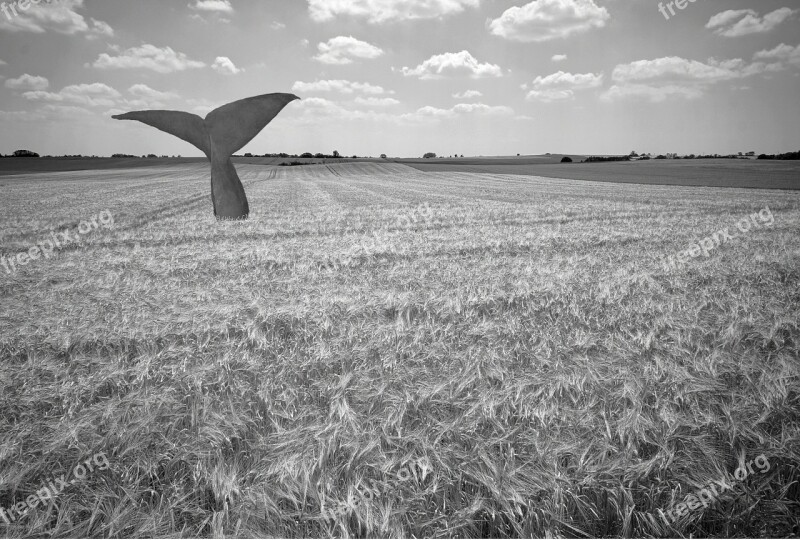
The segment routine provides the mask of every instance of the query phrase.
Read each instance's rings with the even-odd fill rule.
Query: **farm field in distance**
[[[586,156],[569,155],[576,161],[572,163],[560,164],[561,154],[550,157],[546,156],[514,158],[419,159],[398,161],[423,171],[438,172],[461,172],[534,175],[555,178],[622,183],[632,183],[689,186],[752,188],[800,190],[800,164],[796,161],[733,159],[700,159],[656,160],[621,162],[577,163]]]
[[[247,222],[219,223],[211,217],[207,162],[75,171],[45,171],[1,176],[0,256],[9,257],[105,211],[113,215],[114,228],[93,230],[83,241],[8,273],[0,267],[0,507],[9,508],[100,451],[111,464],[3,529],[7,536],[402,537],[775,537],[800,535],[800,196],[796,166],[785,162],[644,162],[638,177],[639,163],[483,165],[370,162],[283,167],[236,163],[253,211]],[[695,491],[722,479],[731,487],[712,502],[670,521],[662,516]],[[664,261],[726,227],[736,235],[710,252],[670,268]],[[774,190],[656,185],[686,175],[685,165],[709,182],[742,187],[769,186]],[[762,454],[770,466],[737,479],[734,472]],[[774,218],[743,233],[736,224],[754,214]]]
[[[800,190],[800,164],[796,161],[720,159],[671,160],[593,163],[560,163],[563,154],[546,156],[442,158],[438,159],[408,159],[346,158],[330,159],[310,158],[234,157],[233,162],[238,165],[278,166],[282,163],[327,164],[357,163],[402,164],[427,172],[461,172],[540,176],[554,178],[621,183],[639,183],[646,184]],[[206,157],[179,157],[175,158],[48,158],[31,159],[17,158],[0,159],[0,179],[5,176],[32,173],[46,173],[162,167],[170,167],[207,163]],[[587,156],[569,154],[577,162]]]

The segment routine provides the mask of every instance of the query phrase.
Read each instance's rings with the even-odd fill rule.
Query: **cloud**
[[[219,73],[226,75],[235,75],[243,72],[244,70],[236,67],[234,63],[227,57],[217,57],[214,62],[211,66],[211,68]]]
[[[68,35],[84,34],[87,38],[108,37],[115,35],[112,27],[106,23],[92,18],[88,21],[76,11],[83,8],[84,0],[51,0],[51,2],[29,3],[27,9],[22,9],[19,3],[7,3],[7,8],[11,16],[0,16],[0,29],[8,30],[14,32],[23,32],[42,33],[50,31]]]
[[[615,82],[655,83],[680,81],[685,82],[712,82],[737,78],[741,75],[730,69],[721,66],[672,56],[660,58],[653,60],[641,60],[626,64],[619,64],[614,70],[612,77]]]
[[[416,112],[404,114],[400,116],[400,120],[405,121],[419,122],[428,120],[445,120],[461,118],[470,115],[489,117],[504,117],[511,116],[515,113],[510,107],[504,106],[492,106],[481,103],[460,103],[449,109],[444,109],[431,106],[426,106],[419,108]]]
[[[669,98],[677,97],[689,100],[701,98],[704,93],[703,89],[697,87],[676,85],[672,84],[658,86],[654,86],[639,84],[630,84],[626,85],[615,85],[610,88],[603,94],[602,99],[606,101],[612,101],[630,98],[643,99],[655,103],[659,103],[664,101]]]
[[[369,23],[383,23],[389,21],[396,21],[438,18],[463,12],[467,8],[479,7],[480,0],[308,0],[310,16],[316,22],[326,22],[338,16],[366,18]]]
[[[357,96],[354,101],[356,104],[371,107],[384,107],[398,105],[401,103],[399,101],[393,98],[387,97],[380,98],[376,97],[366,97]]]
[[[171,47],[159,48],[150,44],[145,44],[139,47],[130,48],[115,57],[103,52],[91,66],[100,69],[148,69],[160,73],[168,73],[205,67],[205,63],[189,59],[184,53],[175,52]]]
[[[782,44],[771,50],[764,50],[756,53],[754,57],[757,60],[778,61],[782,61],[795,66],[800,66],[800,45],[793,47],[782,43]]]
[[[548,103],[552,102],[570,100],[574,98],[575,91],[596,88],[602,85],[603,79],[603,75],[590,73],[580,74],[574,74],[560,71],[544,77],[539,76],[532,82],[531,89],[525,98],[531,101],[540,101]]]
[[[159,92],[158,90],[154,90],[145,84],[135,84],[128,89],[128,93],[139,98],[158,101],[167,101],[171,99],[175,99],[179,97],[178,94],[171,92]]]
[[[511,40],[525,42],[540,42],[567,37],[571,35],[588,31],[594,28],[603,28],[610,17],[606,8],[597,6],[593,0],[535,0],[521,7],[515,6],[508,9],[498,18],[487,23],[491,34]]]
[[[286,28],[286,24],[283,23],[279,21],[274,21],[270,24],[270,28],[277,31],[282,30]]]
[[[229,0],[198,0],[193,4],[189,4],[189,7],[194,10],[206,12],[221,13],[227,13],[229,14],[235,12]]]
[[[352,36],[338,36],[330,39],[326,42],[318,44],[318,48],[319,54],[313,58],[323,63],[343,65],[352,63],[354,59],[373,59],[385,54],[383,50],[371,44],[357,39]]]
[[[381,111],[358,109],[353,110],[346,108],[340,104],[324,98],[311,97],[302,100],[295,109],[298,115],[296,121],[300,124],[310,124],[319,125],[321,119],[328,120],[334,119],[341,122],[363,121],[389,123],[400,125],[416,126],[444,120],[463,119],[471,117],[488,119],[513,116],[515,112],[510,107],[502,106],[492,106],[480,103],[458,104],[449,109],[442,109],[430,106],[422,107],[413,112],[400,114]],[[357,99],[356,104],[363,105]]]
[[[47,78],[39,76],[34,76],[27,74],[26,74],[14,79],[9,79],[5,81],[5,87],[14,90],[28,90],[39,91],[47,89],[49,86],[49,82]]]
[[[513,109],[507,106],[492,106],[481,103],[462,103],[454,106],[452,109],[456,114],[476,114],[492,116],[509,116],[514,114]]]
[[[186,100],[186,103],[191,106],[191,111],[204,117],[213,110],[217,108],[219,104],[209,100],[205,99],[197,99],[191,98]]]
[[[551,57],[551,61],[556,63],[561,62],[567,60],[567,55],[563,54],[556,54]]]
[[[7,65],[7,63],[1,59],[0,60],[0,66]]]
[[[53,103],[61,103],[77,105],[110,107],[115,106],[121,95],[118,91],[102,83],[94,83],[90,84],[84,84],[72,85],[65,87],[60,91],[56,93],[43,91],[30,91],[23,94],[24,98],[30,101],[41,101]]]
[[[633,97],[643,98],[653,102],[661,102],[671,97],[694,99],[701,97],[710,86],[721,82],[739,79],[767,72],[779,71],[784,67],[778,63],[766,64],[762,62],[748,63],[741,59],[734,59],[721,61],[711,58],[706,63],[677,57],[664,57],[652,60],[642,60],[616,66],[612,75],[615,84],[605,92],[601,99],[608,101]]]
[[[484,95],[480,91],[474,90],[468,90],[466,91],[452,94],[452,98],[453,97],[457,99],[470,99],[476,97],[481,97]]]
[[[751,34],[770,32],[783,22],[799,12],[799,11],[784,7],[760,17],[756,11],[751,9],[735,10],[728,10],[714,15],[707,24],[705,28],[713,30],[716,35],[727,37],[738,37]]]
[[[353,82],[345,80],[319,80],[312,83],[297,81],[292,85],[292,91],[297,92],[311,93],[320,92],[338,92],[344,94],[351,94],[358,93],[372,95],[380,95],[386,93],[394,93],[392,92],[387,92],[384,88],[366,83]]]
[[[406,76],[415,76],[421,79],[434,79],[441,78],[449,74],[468,74],[471,78],[502,77],[502,71],[499,66],[488,63],[479,63],[468,51],[464,50],[458,53],[446,53],[433,56],[415,68],[403,67],[401,71]]]
[[[92,29],[90,33],[87,37],[89,39],[96,39],[100,37],[114,37],[114,31],[112,27],[108,24],[102,21],[97,20],[90,17]]]

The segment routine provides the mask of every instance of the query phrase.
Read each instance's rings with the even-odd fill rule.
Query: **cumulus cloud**
[[[551,61],[556,63],[561,62],[567,60],[567,55],[563,54],[556,54],[551,57]]]
[[[433,56],[415,68],[402,67],[401,71],[406,76],[414,76],[423,79],[437,79],[448,75],[467,74],[472,78],[495,77],[502,77],[502,70],[498,65],[478,62],[468,51],[464,50],[458,53],[446,53]]]
[[[7,65],[7,63],[1,59],[0,60],[0,66]]]
[[[412,113],[407,113],[399,116],[401,121],[420,122],[435,120],[445,120],[463,118],[467,116],[498,117],[504,117],[511,116],[515,113],[510,107],[504,106],[492,106],[481,103],[460,103],[448,109],[444,109],[431,106],[425,106]]]
[[[319,80],[314,82],[310,82],[296,81],[292,87],[292,91],[306,93],[329,92],[336,92],[344,94],[351,94],[358,93],[372,95],[379,95],[393,92],[387,92],[384,88],[367,83],[353,82],[345,80]]]
[[[733,59],[720,61],[713,58],[704,63],[679,57],[664,57],[652,60],[641,60],[616,66],[612,75],[615,84],[604,93],[603,99],[609,101],[631,97],[639,97],[655,102],[661,102],[672,97],[692,99],[701,97],[710,86],[721,82],[734,80],[783,69],[781,63],[747,62],[741,59]]]
[[[540,42],[567,37],[571,35],[588,31],[594,28],[603,28],[610,17],[606,8],[597,6],[593,0],[534,0],[522,7],[514,6],[506,10],[500,17],[489,22],[489,29],[492,34],[506,39],[524,42]]]
[[[28,90],[39,91],[47,89],[49,86],[49,82],[47,78],[39,76],[32,76],[27,73],[17,78],[9,79],[5,81],[5,87],[14,90]]]
[[[205,63],[189,59],[186,54],[174,51],[171,47],[160,48],[150,44],[145,44],[139,47],[130,48],[115,56],[103,52],[91,66],[100,69],[148,69],[160,73],[168,73],[205,67]]]
[[[514,114],[513,109],[507,106],[492,106],[481,103],[461,103],[454,106],[452,109],[456,114],[476,114],[492,116],[509,116]]]
[[[451,96],[458,99],[469,99],[477,97],[481,97],[484,95],[480,91],[474,90],[467,90],[460,93],[455,93]]]
[[[91,84],[84,84],[72,85],[65,87],[59,92],[34,91],[24,92],[23,97],[31,101],[40,101],[54,103],[61,103],[74,105],[111,107],[117,104],[118,98],[122,97],[118,91],[103,83],[93,83]]]
[[[689,100],[702,97],[703,93],[703,89],[696,87],[672,84],[668,84],[657,86],[638,84],[630,84],[626,85],[615,85],[610,88],[603,94],[602,99],[606,101],[611,101],[620,100],[628,98],[643,99],[655,103],[659,103],[664,101],[669,98],[681,98]]]
[[[298,123],[319,125],[320,119],[334,119],[345,122],[360,121],[391,123],[402,125],[417,126],[445,120],[475,118],[489,119],[513,116],[515,112],[510,107],[502,106],[492,106],[480,103],[462,103],[448,109],[443,109],[431,106],[424,106],[413,112],[400,114],[366,109],[348,109],[341,104],[324,98],[311,97],[302,100],[295,109],[299,112]],[[387,102],[387,105],[395,105]]]
[[[389,21],[395,21],[438,18],[463,12],[467,8],[479,7],[480,0],[308,0],[310,16],[315,22],[323,22],[328,21],[338,16],[364,18],[370,23],[383,23]]]
[[[751,34],[770,32],[783,22],[797,13],[799,11],[784,7],[760,17],[757,11],[751,9],[729,10],[714,15],[707,24],[705,28],[713,30],[715,34],[725,37],[738,37]]]
[[[357,96],[354,101],[356,104],[365,106],[370,107],[385,107],[392,106],[400,104],[400,102],[394,98],[386,97],[381,98],[377,97],[365,97]]]
[[[170,92],[164,92],[155,90],[144,84],[139,83],[132,86],[128,89],[128,93],[138,98],[153,102],[162,102],[178,98],[177,94]]]
[[[189,7],[194,10],[207,12],[222,13],[233,13],[234,10],[229,0],[198,0],[193,4],[189,4]]]
[[[351,64],[354,59],[373,59],[385,54],[383,50],[369,43],[357,39],[352,36],[338,36],[330,39],[326,42],[318,44],[318,48],[319,54],[314,57],[318,61],[328,64]]]
[[[60,0],[52,2],[29,3],[27,9],[22,9],[19,3],[6,3],[11,17],[4,16],[0,17],[0,29],[8,30],[12,32],[23,32],[42,33],[50,31],[68,35],[82,34],[91,39],[102,37],[110,37],[114,35],[113,28],[105,22],[90,18],[88,22],[78,11],[84,7],[84,0]]]
[[[602,85],[603,79],[603,75],[590,73],[580,74],[574,74],[561,71],[544,77],[539,76],[534,80],[528,93],[526,99],[533,101],[552,102],[569,100],[573,99],[576,91],[581,90],[596,88]]]
[[[774,62],[784,62],[791,65],[800,66],[800,45],[793,47],[782,43],[782,44],[771,50],[764,50],[755,54],[754,58],[757,60],[764,60]]]
[[[244,70],[236,67],[234,63],[227,57],[217,57],[214,62],[211,66],[211,68],[219,73],[226,75],[235,75],[243,72]]]

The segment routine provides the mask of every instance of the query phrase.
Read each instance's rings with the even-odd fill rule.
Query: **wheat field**
[[[101,451],[110,463],[16,519],[0,520],[0,534],[9,537],[699,537],[798,536],[800,531],[800,192],[600,183],[517,175],[419,171],[403,165],[359,163],[294,167],[238,166],[254,212],[247,222],[217,223],[212,217],[206,164],[3,176],[0,252],[7,259],[104,212],[114,223],[10,272],[0,268],[0,507],[8,510]],[[669,257],[767,207],[775,219],[680,265],[664,266]],[[709,504],[670,521],[661,515],[701,487],[726,478],[732,488]],[[770,464],[739,482],[734,471],[761,454]]]

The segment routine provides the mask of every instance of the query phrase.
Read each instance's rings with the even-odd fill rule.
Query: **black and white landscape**
[[[800,6],[789,0],[7,0],[0,3],[0,536],[9,538],[332,537],[516,538],[521,537],[769,538],[800,536],[800,108]]]

